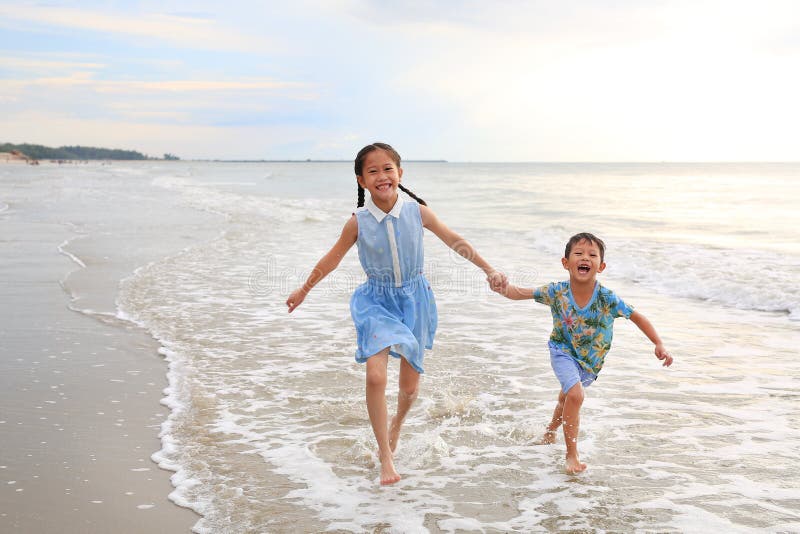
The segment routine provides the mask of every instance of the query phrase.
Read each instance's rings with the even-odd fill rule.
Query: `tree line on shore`
[[[33,144],[22,144],[0,143],[0,152],[9,152],[15,150],[33,159],[68,160],[93,160],[97,159],[110,160],[143,160],[152,159],[137,151],[80,146],[64,146],[56,148]],[[163,159],[176,160],[180,158],[171,154],[165,154]]]

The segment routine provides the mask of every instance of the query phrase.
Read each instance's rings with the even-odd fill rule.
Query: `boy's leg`
[[[551,421],[547,426],[547,429],[542,437],[534,444],[551,444],[556,442],[556,431],[563,422],[563,412],[566,395],[563,391],[559,391],[559,395],[556,407],[555,407]]]
[[[563,430],[566,443],[566,471],[571,474],[584,471],[587,467],[585,463],[581,463],[579,457],[577,447],[577,442],[580,424],[580,411],[584,398],[584,392],[582,384],[578,382],[566,393],[563,411]]]
[[[388,419],[385,395],[385,391],[387,379],[388,347],[380,352],[368,358],[366,362],[366,402],[371,425],[378,444],[378,453],[381,464],[381,484],[385,485],[394,483],[400,480],[400,475],[396,472],[393,462],[393,455],[389,443],[387,424]]]
[[[416,399],[418,394],[419,374],[404,358],[400,358],[401,362],[399,376],[399,385],[397,407],[397,411],[391,422],[389,430],[389,443],[392,453],[396,450],[397,445],[401,428],[405,418],[410,408]]]

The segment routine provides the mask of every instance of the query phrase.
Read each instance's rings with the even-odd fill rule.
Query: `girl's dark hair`
[[[572,236],[566,244],[564,257],[568,259],[572,248],[574,246],[581,241],[585,240],[592,244],[596,245],[600,250],[601,263],[604,261],[605,245],[601,239],[590,233],[584,232]]]
[[[363,171],[363,165],[367,155],[375,150],[383,150],[387,152],[395,163],[399,169],[401,165],[401,158],[398,152],[391,146],[385,143],[376,142],[362,148],[358,153],[355,160],[354,167],[356,176],[361,176]],[[427,206],[427,203],[401,184],[398,184],[399,188],[420,204]],[[364,206],[365,194],[364,189],[358,183],[357,207]]]

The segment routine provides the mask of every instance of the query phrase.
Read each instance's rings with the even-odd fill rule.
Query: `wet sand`
[[[172,472],[160,469],[150,456],[162,447],[157,433],[169,410],[160,403],[166,384],[166,364],[157,351],[159,346],[143,329],[115,319],[109,311],[93,316],[70,309],[76,302],[63,282],[72,271],[83,286],[93,283],[105,302],[112,303],[119,273],[136,267],[130,258],[111,269],[95,268],[114,263],[90,238],[78,240],[84,248],[73,259],[61,245],[77,236],[69,218],[51,214],[41,196],[24,192],[27,176],[5,176],[0,184],[0,199],[8,206],[0,216],[0,444],[0,532],[189,532],[200,516],[168,500]],[[86,208],[73,203],[73,209]]]

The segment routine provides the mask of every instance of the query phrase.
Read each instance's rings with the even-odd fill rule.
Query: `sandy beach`
[[[158,344],[142,329],[113,318],[115,288],[121,274],[176,245],[168,236],[158,247],[137,247],[136,238],[123,232],[126,213],[139,208],[122,198],[107,198],[106,208],[117,213],[106,219],[104,232],[96,233],[96,223],[107,215],[98,213],[98,189],[91,193],[92,183],[75,189],[56,167],[44,165],[38,171],[18,165],[0,177],[0,301],[0,435],[3,446],[0,455],[0,532],[189,532],[199,516],[169,501],[171,471],[161,470],[150,456],[161,448],[158,433],[169,409],[159,403],[167,385],[165,360],[157,352]],[[113,252],[104,239],[119,242]]]

